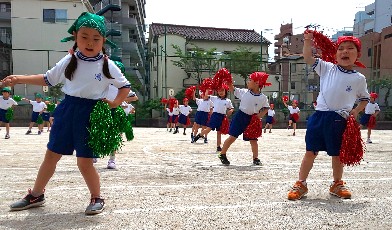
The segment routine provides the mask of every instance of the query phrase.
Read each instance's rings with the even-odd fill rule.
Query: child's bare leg
[[[217,147],[220,147],[221,145],[221,135],[222,137],[221,131],[217,131]]]
[[[77,164],[80,171],[82,175],[91,194],[91,197],[94,198],[100,197],[100,179],[98,174],[94,166],[93,165],[93,158],[88,158],[78,157],[77,160]]]
[[[344,165],[341,162],[339,156],[334,156],[332,157],[332,161],[333,177],[334,181],[338,181],[342,180],[343,173],[343,169]]]
[[[371,134],[371,130],[372,129],[368,128],[367,133],[367,138],[371,139],[370,138]]]
[[[31,130],[33,126],[35,123],[36,122],[30,122],[29,126],[29,130]]]
[[[225,141],[222,148],[221,154],[223,155],[227,153],[227,151],[231,145],[237,138],[233,136],[229,136]]]
[[[9,134],[10,130],[10,124],[9,123],[5,123],[6,133],[7,134]]]
[[[253,155],[253,159],[259,158],[258,157],[258,141],[256,140],[252,140],[248,141],[250,142]]]
[[[36,197],[41,195],[42,194],[43,194],[45,188],[48,182],[53,175],[55,171],[57,163],[61,158],[63,156],[60,154],[58,154],[47,149],[44,160],[41,165],[39,170],[37,176],[32,192],[32,195]]]
[[[316,154],[312,151],[306,151],[301,164],[299,175],[299,180],[302,181],[306,181],[307,178],[313,166],[315,158],[317,157],[317,152]]]

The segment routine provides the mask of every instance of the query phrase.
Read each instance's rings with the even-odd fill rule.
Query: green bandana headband
[[[101,16],[87,12],[83,12],[75,21],[69,29],[68,28],[68,33],[72,35],[61,40],[61,42],[75,41],[75,37],[73,35],[73,32],[77,32],[80,28],[85,27],[95,29],[104,37],[106,37],[106,31],[105,20],[103,16]],[[111,41],[107,39],[106,39],[105,43],[109,45],[110,47],[115,48],[117,47],[116,44]]]
[[[119,69],[120,69],[122,74],[125,74],[125,68],[122,62],[116,61],[114,61],[114,62]]]

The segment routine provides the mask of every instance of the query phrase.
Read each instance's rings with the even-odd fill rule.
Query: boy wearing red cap
[[[371,130],[375,127],[376,123],[376,118],[380,111],[379,105],[375,102],[375,99],[379,98],[378,97],[377,93],[374,93],[374,92],[370,94],[370,103],[367,104],[365,109],[365,113],[361,116],[360,120],[360,124],[368,129],[367,136],[367,143],[372,143],[371,139],[370,138],[371,134]]]
[[[308,191],[306,180],[313,166],[314,161],[320,151],[326,151],[332,159],[333,181],[329,189],[329,194],[344,198],[351,198],[351,193],[342,181],[343,173],[343,165],[339,158],[342,141],[347,122],[347,118],[351,115],[357,117],[358,113],[364,109],[369,100],[369,95],[365,76],[353,69],[354,65],[362,66],[358,60],[361,54],[361,46],[360,42],[357,38],[350,36],[339,37],[337,42],[323,52],[323,59],[313,57],[312,52],[312,40],[315,39],[315,45],[318,46],[320,33],[307,30],[304,34],[304,42],[303,53],[304,59],[307,64],[311,64],[313,68],[320,77],[320,90],[317,100],[316,111],[308,120],[306,135],[305,139],[306,145],[306,152],[301,164],[298,179],[288,194],[288,200],[297,200],[302,198]],[[354,104],[356,100],[360,101],[357,107],[353,109]],[[330,53],[330,56],[325,55]]]
[[[230,124],[229,133],[230,136],[224,142],[221,153],[218,155],[223,165],[230,165],[230,163],[226,156],[227,151],[231,145],[237,139],[239,135],[243,134],[243,139],[250,142],[253,155],[253,165],[262,165],[258,157],[258,137],[261,137],[262,126],[260,118],[264,116],[267,112],[269,107],[268,98],[260,92],[262,87],[272,85],[266,82],[269,75],[263,72],[254,72],[249,77],[247,84],[247,88],[234,88],[232,82],[229,86],[229,90],[233,92],[236,97],[240,99],[239,111],[235,113]]]
[[[179,108],[180,114],[178,119],[178,123],[181,124],[184,129],[183,134],[184,135],[186,135],[186,127],[190,125],[190,123],[189,114],[192,112],[192,108],[187,104],[189,104],[189,100],[188,98],[184,98],[183,101],[183,105],[179,105]]]
[[[266,133],[266,129],[269,128],[269,133],[272,133],[272,125],[274,122],[274,117],[275,113],[274,108],[274,103],[273,105],[271,102],[270,107],[267,113],[266,124],[264,129],[264,133]]]
[[[300,110],[298,107],[298,102],[297,100],[293,100],[291,104],[293,105],[289,106],[288,106],[285,100],[283,100],[284,105],[287,107],[290,113],[288,127],[289,130],[293,125],[293,136],[295,136],[296,126],[296,124],[299,118],[299,114]]]

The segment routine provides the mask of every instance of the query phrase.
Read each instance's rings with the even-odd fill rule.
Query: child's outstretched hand
[[[304,40],[312,40],[313,38],[313,31],[309,30],[306,30],[304,33]]]
[[[14,85],[18,84],[18,79],[15,75],[11,75],[6,77],[2,80],[1,84],[2,82],[2,87],[10,86],[14,86]]]

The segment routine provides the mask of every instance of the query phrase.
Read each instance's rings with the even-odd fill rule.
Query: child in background
[[[5,124],[6,132],[5,139],[9,139],[10,137],[10,126],[9,121],[6,116],[8,109],[12,108],[13,106],[18,105],[17,102],[10,97],[11,91],[12,90],[8,87],[4,87],[1,91],[2,95],[0,98],[0,126],[3,122]]]
[[[275,111],[274,110],[274,104],[271,103],[267,113],[266,124],[264,129],[264,133],[266,133],[266,129],[269,128],[269,133],[272,133],[272,125],[274,122]]]
[[[173,108],[170,109],[169,107],[168,109],[166,104],[164,104],[164,110],[166,110],[168,115],[167,116],[167,132],[169,129],[169,132],[172,132],[172,126],[173,126],[172,122],[173,118],[172,120],[173,116]]]
[[[178,119],[178,123],[181,124],[184,129],[183,134],[184,135],[186,135],[186,127],[190,125],[190,122],[189,115],[192,111],[192,109],[189,105],[188,106],[189,102],[188,98],[184,98],[183,101],[183,105],[179,105],[180,114]]]
[[[367,133],[367,143],[372,143],[372,141],[370,138],[371,134],[371,130],[375,127],[376,123],[376,118],[380,111],[379,105],[374,100],[378,98],[378,95],[375,93],[371,93],[370,96],[370,103],[367,104],[365,108],[365,113],[361,116],[360,123],[363,127],[367,127],[368,132]]]
[[[47,132],[51,131],[50,130],[51,125],[50,122],[51,113],[48,111],[47,110],[49,102],[50,104],[50,99],[48,98],[46,98],[44,102],[46,106],[46,108],[44,110],[41,115],[43,120],[43,123],[41,127],[42,127],[41,131],[42,133],[45,126],[46,124],[47,128]]]
[[[247,131],[248,126],[257,125],[257,123],[253,124],[254,116],[260,123],[260,127],[249,127],[252,128],[260,129],[260,136],[261,134],[261,122],[260,118],[264,116],[268,111],[269,106],[267,97],[260,92],[263,87],[271,84],[266,82],[269,75],[263,72],[254,72],[249,77],[247,84],[247,88],[234,88],[233,84],[229,84],[229,90],[233,92],[236,97],[240,99],[239,111],[235,113],[230,124],[229,133],[230,136],[224,142],[222,150],[218,157],[224,165],[231,165],[226,155],[228,150],[231,145],[238,137],[240,135],[244,133],[243,139],[250,142],[253,155],[253,165],[261,165],[261,162],[258,157],[258,138],[249,138],[245,135],[245,131]]]
[[[22,100],[27,101],[33,106],[33,110],[31,118],[31,123],[30,121],[28,132],[27,130],[26,135],[32,134],[31,133],[32,131],[31,130],[35,123],[37,123],[38,118],[43,112],[47,107],[45,103],[42,100],[42,98],[41,94],[36,94],[35,97],[35,101],[30,100],[25,98],[22,98]],[[43,124],[37,124],[38,128],[38,135],[40,135],[43,129]]]
[[[88,142],[90,135],[89,131],[90,125],[90,115],[99,101],[107,102],[110,108],[118,107],[127,96],[130,90],[130,85],[117,66],[105,54],[104,43],[112,44],[106,38],[105,17],[84,12],[75,21],[68,31],[72,36],[61,40],[66,41],[75,40],[72,52],[64,57],[51,69],[44,74],[30,75],[11,75],[2,80],[4,85],[27,84],[55,86],[60,83],[64,84],[61,91],[65,93],[65,98],[54,112],[54,121],[50,135],[44,160],[40,167],[34,186],[23,199],[11,204],[10,209],[16,211],[37,207],[45,203],[44,191],[47,184],[53,175],[58,162],[63,155],[72,155],[76,150],[77,165],[85,181],[91,196],[89,203],[85,211],[85,215],[94,215],[102,212],[104,208],[104,200],[101,196],[99,176],[93,164],[94,153]],[[116,98],[112,101],[104,99],[111,84],[119,89]]]
[[[54,111],[50,113],[50,117],[49,120],[51,127],[53,124],[54,119],[53,115]],[[62,100],[61,99],[57,99],[55,106],[55,110],[59,104],[60,104]]]
[[[354,70],[354,64],[361,65],[357,59],[361,56],[361,41],[355,37],[349,36],[343,36],[339,37],[336,43],[337,50],[334,45],[330,48],[337,64],[332,63],[319,58],[314,58],[312,54],[312,44],[314,31],[307,31],[304,34],[304,42],[303,53],[305,62],[311,65],[316,72],[320,77],[320,90],[317,100],[316,111],[308,120],[305,140],[306,144],[306,151],[301,164],[298,179],[288,194],[288,200],[296,200],[300,199],[307,194],[308,189],[306,180],[313,166],[315,159],[320,151],[326,151],[332,160],[333,181],[329,188],[329,193],[342,198],[351,198],[351,193],[342,181],[343,173],[343,165],[339,159],[343,136],[347,123],[346,119],[351,115],[357,117],[358,113],[363,110],[368,102],[369,98],[365,76]],[[353,109],[354,104],[358,99],[360,102],[357,107]],[[323,55],[323,59],[329,56]]]
[[[289,130],[293,125],[293,136],[295,136],[296,126],[296,124],[299,118],[299,114],[300,110],[297,106],[298,106],[298,102],[297,100],[293,100],[291,106],[288,106],[286,101],[284,99],[283,102],[286,107],[287,107],[290,112],[288,127]]]
[[[211,94],[210,90],[204,90],[206,91],[201,93],[201,99],[196,98],[195,93],[194,91],[193,99],[197,102],[195,103],[198,105],[196,114],[195,115],[195,119],[194,124],[192,130],[193,131],[191,135],[191,143],[194,143],[194,137],[196,137],[199,129],[199,128],[203,129],[200,131],[202,131],[207,127],[208,117],[209,119],[209,114],[213,105],[212,101],[210,99],[210,94]],[[204,139],[204,143],[208,143],[207,136],[208,135],[203,136]]]
[[[178,104],[178,100],[176,100],[173,107],[172,116],[172,127],[174,130],[173,134],[175,134],[179,133],[178,128],[179,128],[178,123],[178,119],[180,112],[179,106]]]
[[[194,138],[194,142],[195,142],[200,138],[207,135],[211,130],[215,130],[216,128],[217,134],[217,152],[221,152],[222,151],[221,144],[221,129],[222,123],[227,113],[227,116],[230,116],[233,112],[234,108],[230,99],[227,98],[227,96],[228,86],[224,84],[217,90],[218,96],[210,96],[210,100],[211,100],[214,106],[213,107],[213,112],[208,123],[207,128],[201,131],[202,132],[195,137]]]

